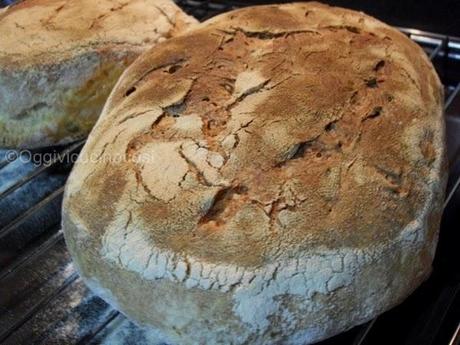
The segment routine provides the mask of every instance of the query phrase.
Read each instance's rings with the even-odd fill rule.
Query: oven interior
[[[27,152],[0,150],[0,344],[164,344],[154,331],[138,327],[87,289],[79,277],[67,251],[60,226],[61,201],[65,182],[76,156],[84,144],[84,140],[62,147],[55,147],[33,151],[33,157],[40,157],[35,161],[29,161]],[[450,175],[438,249],[435,260],[433,274],[415,293],[402,304],[368,323],[354,328],[319,344],[324,345],[372,345],[377,344],[450,345],[459,344],[460,298],[460,273],[458,263],[460,212],[460,77],[460,38],[408,28],[399,28],[409,37],[423,47],[434,64],[445,86],[445,109]],[[178,4],[187,12],[201,19],[248,4],[249,2],[178,0]],[[13,1],[2,1],[5,6]]]

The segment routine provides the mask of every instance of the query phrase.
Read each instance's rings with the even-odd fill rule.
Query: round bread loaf
[[[128,68],[116,86],[69,179],[64,199],[63,226],[68,246],[83,277],[94,291],[139,323],[155,326],[175,344],[305,344],[326,338],[368,320],[401,302],[429,275],[437,241],[446,176],[444,152],[443,89],[433,67],[420,47],[396,30],[364,14],[314,3],[301,3],[247,8],[221,15],[145,53]]]
[[[87,135],[94,124],[113,86],[124,69],[142,52],[160,40],[174,36],[196,21],[184,13],[170,0],[28,0],[0,11],[0,146],[5,147],[36,147],[67,143]]]

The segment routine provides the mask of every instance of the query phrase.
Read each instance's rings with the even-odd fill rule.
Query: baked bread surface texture
[[[135,321],[157,327],[174,344],[307,344],[329,337],[368,320],[401,302],[429,275],[437,241],[446,178],[442,86],[424,51],[400,32],[364,14],[314,3],[300,3],[247,8],[220,15],[148,51],[125,71],[111,95],[70,176],[64,199],[63,226],[69,248],[87,284]]]
[[[195,20],[184,13],[170,0],[132,0],[128,1],[108,0],[27,0],[0,11],[0,145],[4,147],[36,147],[67,143],[87,135],[98,117],[109,93],[124,69],[142,52],[163,39],[174,36],[188,28]]]

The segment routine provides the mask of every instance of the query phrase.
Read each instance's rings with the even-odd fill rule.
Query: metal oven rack
[[[112,308],[86,288],[79,277],[67,252],[60,227],[60,210],[64,185],[74,159],[84,144],[82,140],[67,146],[31,152],[37,161],[29,162],[30,153],[25,152],[0,150],[0,344],[164,344],[154,331],[140,328]],[[450,168],[450,176],[439,245],[431,278],[401,305],[366,324],[354,328],[342,334],[321,343],[321,345],[348,345],[401,344],[432,345],[436,344],[455,345],[460,343],[460,273],[454,263],[459,241],[458,228],[460,224],[460,196],[457,192],[460,184],[460,39],[411,29],[400,29],[423,47],[434,63],[445,85],[446,95],[446,115]],[[177,0],[180,6],[200,20],[242,5],[236,2],[217,2],[186,0]]]

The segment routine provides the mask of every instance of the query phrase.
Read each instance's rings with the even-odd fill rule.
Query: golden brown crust
[[[137,211],[145,222],[146,230],[161,246],[212,261],[228,261],[243,265],[255,265],[273,259],[273,253],[295,246],[300,248],[313,245],[365,247],[392,238],[417,216],[436,182],[431,175],[442,156],[442,88],[432,67],[419,47],[398,32],[365,15],[315,4],[299,4],[246,9],[221,16],[184,37],[174,39],[151,51],[136,62],[123,77],[106,107],[104,116],[86,151],[97,151],[123,129],[130,132],[129,121],[142,109],[163,107],[161,114],[154,112],[148,127],[126,140],[107,145],[127,151],[126,174],[135,174],[149,193]],[[166,184],[180,184],[172,202],[161,197],[157,181],[147,181],[157,178],[134,163],[137,154],[146,150],[162,150],[158,145],[165,142],[175,145],[169,162],[183,167],[177,181],[163,177]],[[204,155],[215,155],[223,164],[215,169],[209,161],[199,166],[186,156],[195,156],[200,149]],[[180,123],[193,119],[199,122],[198,130],[191,132]],[[166,108],[175,102],[180,102],[180,114],[173,114]],[[117,129],[112,128],[114,121],[122,124]],[[188,179],[192,181],[188,187],[182,183]],[[162,162],[159,169],[170,163]],[[171,225],[175,230],[165,231]]]
[[[221,15],[150,50],[129,67],[118,82],[68,181],[64,203],[64,229],[69,246],[84,277],[94,282],[95,288],[113,292],[107,297],[136,320],[154,325],[182,344],[303,344],[317,341],[364,322],[401,301],[429,275],[436,243],[446,179],[442,87],[430,61],[418,46],[396,30],[364,14],[314,3],[302,3],[248,8]],[[127,275],[139,280],[132,287],[117,283]],[[134,301],[147,300],[146,308]],[[211,304],[202,303],[209,295]]]
[[[48,64],[59,63],[63,60],[69,59],[92,50],[107,50],[131,47],[130,49],[141,48],[154,43],[158,37],[168,38],[188,27],[194,20],[183,13],[172,1],[144,0],[125,1],[119,0],[104,0],[95,2],[90,0],[71,1],[67,0],[27,0],[10,7],[0,14],[0,28],[2,35],[0,42],[0,61],[2,68],[10,67],[15,69],[24,68],[38,64]]]
[[[0,30],[2,34],[0,41],[0,147],[26,147],[30,148],[67,143],[87,135],[97,119],[108,95],[121,73],[139,54],[159,41],[174,36],[188,28],[195,20],[184,13],[170,0],[138,0],[130,1],[104,0],[95,2],[90,0],[71,1],[67,0],[28,0],[8,8],[0,13]]]

